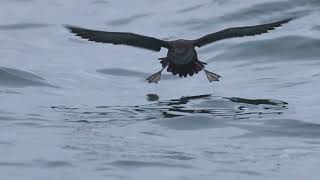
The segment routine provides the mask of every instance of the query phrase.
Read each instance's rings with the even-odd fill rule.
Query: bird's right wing
[[[82,38],[86,39],[90,41],[105,43],[111,43],[117,45],[119,44],[143,48],[155,51],[160,51],[161,47],[169,48],[169,45],[167,41],[165,41],[155,38],[132,33],[120,32],[110,32],[94,30],[82,28],[74,26],[66,25],[68,26],[64,26],[71,31],[73,33]]]
[[[292,20],[293,19],[286,19],[284,20],[275,22],[267,24],[258,25],[254,26],[240,27],[230,28],[220,31],[206,35],[198,39],[194,40],[194,45],[198,47],[202,47],[203,46],[211,43],[217,41],[228,38],[240,37],[247,36],[252,36],[261,34],[266,33],[270,30],[272,30],[276,27],[278,27],[285,23],[286,23]]]

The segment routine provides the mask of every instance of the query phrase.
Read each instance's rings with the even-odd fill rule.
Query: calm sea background
[[[320,155],[320,60],[320,0],[200,0],[196,1],[176,0],[81,0],[0,0],[0,179],[7,180],[110,180],[132,179],[157,180],[165,179],[180,180],[238,179],[255,180],[284,180],[319,179]],[[182,38],[191,39],[229,27],[255,25],[284,19],[294,17],[293,21],[265,35],[224,40],[197,50],[199,59],[208,63],[207,69],[222,76],[221,81],[209,84],[203,72],[195,76],[181,79],[165,73],[158,85],[146,83],[145,78],[159,70],[161,65],[157,59],[166,55],[165,49],[158,53],[130,47],[102,44],[85,41],[68,32],[62,25],[68,24],[102,30],[132,32],[169,40]]]

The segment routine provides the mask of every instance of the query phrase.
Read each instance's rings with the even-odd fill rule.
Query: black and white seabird
[[[214,33],[208,34],[198,39],[192,40],[179,39],[172,41],[166,41],[155,38],[132,33],[122,32],[110,32],[94,30],[67,25],[66,28],[78,36],[88,40],[96,42],[126,45],[137,47],[155,51],[160,51],[162,47],[167,48],[168,50],[167,56],[159,59],[162,66],[161,70],[147,78],[149,83],[157,83],[160,79],[162,71],[167,67],[167,71],[175,75],[179,74],[180,77],[189,75],[192,76],[203,69],[209,82],[218,81],[221,76],[205,69],[206,62],[199,61],[195,47],[202,47],[209,44],[223,39],[247,36],[252,36],[267,33],[268,31],[280,26],[285,23],[289,22],[292,19],[286,19],[280,21],[259,25],[253,26],[237,27],[225,29]]]

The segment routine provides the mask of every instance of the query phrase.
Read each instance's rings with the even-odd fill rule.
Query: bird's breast
[[[167,55],[170,62],[171,62],[177,65],[184,65],[189,64],[196,59],[197,55],[194,49],[190,49],[192,50],[187,50],[183,53],[174,53],[174,52],[169,50]]]

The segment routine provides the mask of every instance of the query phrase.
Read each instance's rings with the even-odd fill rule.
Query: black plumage
[[[120,32],[111,32],[94,30],[67,25],[66,28],[68,29],[77,36],[91,41],[105,43],[111,43],[117,45],[125,45],[137,47],[159,52],[163,47],[168,49],[167,57],[159,58],[162,68],[160,71],[147,78],[150,83],[157,83],[160,79],[162,71],[167,67],[167,71],[172,73],[174,75],[178,75],[181,77],[193,76],[203,69],[209,81],[218,81],[221,76],[204,69],[206,63],[199,61],[195,47],[202,47],[209,44],[223,39],[257,35],[265,33],[278,27],[285,23],[287,23],[293,19],[287,19],[271,23],[253,26],[239,27],[230,28],[206,35],[198,39],[192,40],[185,40],[181,39],[172,41],[167,41],[155,38],[132,33]]]

